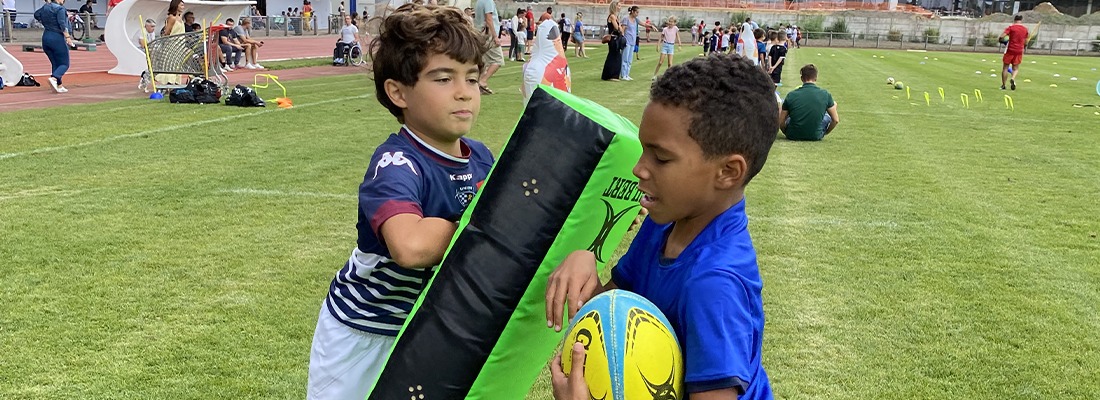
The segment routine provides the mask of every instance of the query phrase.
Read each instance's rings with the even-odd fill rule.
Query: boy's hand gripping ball
[[[562,349],[562,367],[567,375],[572,369],[572,344],[579,342],[585,346],[586,352],[584,373],[592,398],[612,400],[645,399],[678,400],[684,397],[683,380],[684,376],[682,353],[674,331],[667,320],[657,307],[643,297],[624,290],[611,290],[593,298],[580,309],[567,332]]]

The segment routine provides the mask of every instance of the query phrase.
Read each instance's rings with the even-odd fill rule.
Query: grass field
[[[776,142],[766,167],[748,188],[748,210],[765,284],[766,333],[764,359],[778,399],[895,399],[1090,399],[1100,392],[1100,262],[1100,136],[1098,108],[1073,108],[1072,103],[1098,104],[1096,58],[1027,57],[1020,78],[1033,80],[1012,93],[1016,111],[1007,110],[990,70],[998,67],[996,55],[803,48],[792,52],[781,93],[796,88],[798,66],[811,61],[821,67],[821,83],[838,101],[842,123],[823,143]],[[0,399],[303,399],[310,343],[320,304],[330,280],[355,243],[356,191],[375,147],[397,124],[373,98],[372,82],[360,75],[295,81],[287,85],[296,107],[291,110],[172,105],[140,100],[0,113]],[[599,82],[603,51],[592,50],[590,60],[572,60],[574,92],[639,121],[656,55],[635,63],[634,82]],[[484,97],[474,137],[498,151],[520,113],[519,65],[511,62],[491,81],[498,94]],[[912,100],[884,83],[889,75],[912,86]],[[537,383],[528,399],[550,399],[545,379]],[[969,110],[959,102],[962,92],[972,96]],[[974,98],[975,88],[983,91],[984,103]]]

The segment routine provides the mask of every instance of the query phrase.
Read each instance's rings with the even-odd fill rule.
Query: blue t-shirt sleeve
[[[422,173],[417,165],[403,151],[378,151],[373,157],[369,168],[359,189],[359,206],[363,214],[369,221],[371,227],[377,237],[382,238],[380,228],[385,221],[398,214],[414,214],[423,217],[421,185]]]
[[[628,250],[618,261],[611,272],[611,280],[617,288],[629,291],[634,291],[635,284],[634,279],[634,272],[637,268],[631,260],[634,257],[636,242],[631,244]]]
[[[737,279],[729,274],[716,272],[696,278],[690,293],[685,293],[684,306],[684,326],[685,381],[688,393],[693,393],[730,388],[736,389],[740,395],[745,393],[756,370],[753,364],[754,341],[756,333],[748,289]]]
[[[637,271],[644,266],[639,266],[639,263],[656,263],[658,260],[646,260],[647,255],[643,254],[645,249],[650,246],[650,242],[655,232],[659,233],[658,225],[648,218],[646,218],[641,225],[637,234],[631,243],[627,251],[618,261],[616,265],[611,272],[611,281],[620,289],[634,292],[637,282]]]

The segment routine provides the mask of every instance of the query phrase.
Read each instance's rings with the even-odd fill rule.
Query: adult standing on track
[[[184,14],[186,7],[182,2],[182,0],[172,0],[169,6],[164,27],[160,35],[164,36],[175,35],[185,33],[186,30],[185,21],[182,15]]]
[[[625,46],[625,41],[622,36],[622,29],[619,21],[618,14],[620,10],[619,0],[611,0],[609,7],[609,13],[606,20],[609,38],[608,45],[609,50],[603,68],[601,79],[608,81],[619,81],[622,65],[622,51]]]
[[[40,22],[44,27],[42,39],[42,47],[51,63],[52,71],[48,80],[51,87],[56,93],[64,93],[69,91],[62,84],[62,78],[69,67],[70,60],[69,51],[73,43],[70,34],[71,29],[68,19],[67,11],[64,7],[64,0],[51,0],[34,12],[34,18]]]
[[[183,14],[185,13],[186,7],[181,0],[172,0],[169,5],[166,21],[161,35],[164,36],[176,35],[185,33],[185,24]],[[155,77],[156,81],[174,85],[178,85],[182,82],[178,74],[160,74]]]
[[[304,0],[303,3],[302,14],[302,18],[305,30],[308,31],[312,29],[311,25],[313,13],[313,8],[309,0]]]
[[[1002,42],[1007,36],[1008,44],[1003,59],[1003,65],[1001,77],[1002,83],[1001,90],[1005,90],[1005,80],[1009,80],[1011,86],[1011,90],[1016,90],[1015,78],[1018,74],[1024,51],[1029,38],[1028,30],[1022,23],[1023,16],[1018,14],[1014,18],[1013,24],[1006,28],[1001,37]]]

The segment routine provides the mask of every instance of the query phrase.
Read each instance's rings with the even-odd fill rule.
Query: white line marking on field
[[[262,189],[240,188],[220,190],[216,193],[228,193],[249,195],[268,196],[297,197],[316,197],[325,198],[348,199],[357,199],[357,195],[347,194],[343,194],[316,192],[288,191]]]
[[[23,190],[11,193],[0,193],[0,201],[36,196],[59,195],[73,195],[81,192],[84,190],[72,190],[60,189],[57,187],[44,187],[42,188]]]
[[[45,153],[105,143],[123,139],[132,138],[194,127],[214,123],[218,123],[248,117],[261,115],[282,110],[277,108],[271,108],[254,112],[234,115],[176,125],[133,133],[113,136],[69,145],[46,147],[18,153],[10,153],[0,154],[0,160],[13,158],[21,156]],[[290,110],[361,98],[373,97],[374,93],[326,100],[313,103],[296,105]]]

